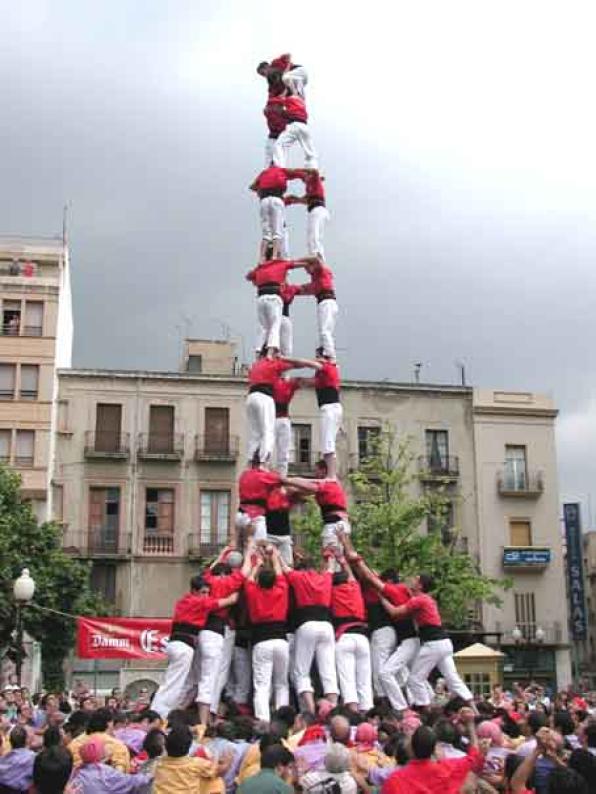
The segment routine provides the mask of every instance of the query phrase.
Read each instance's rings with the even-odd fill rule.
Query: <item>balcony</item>
[[[209,543],[203,542],[199,533],[189,533],[187,539],[187,555],[189,559],[196,560],[216,557],[227,543],[227,537],[219,544],[215,542],[211,539]]]
[[[418,470],[419,478],[423,481],[433,482],[438,481],[456,481],[459,477],[459,458],[456,456],[445,456],[436,459],[432,456],[424,455],[418,457]]]
[[[509,472],[506,470],[498,471],[497,478],[497,487],[499,495],[506,498],[510,497],[519,498],[538,498],[544,491],[543,471],[523,472]]]
[[[127,460],[130,456],[130,434],[110,431],[86,431],[85,438],[84,454],[86,459],[98,459]]]
[[[142,551],[143,555],[159,557],[174,555],[175,550],[174,537],[174,533],[150,534],[145,533],[143,540],[143,546]]]
[[[521,572],[542,571],[548,567],[552,559],[552,552],[550,548],[545,546],[507,546],[503,548],[502,564],[504,569],[513,572],[517,571]]]
[[[138,457],[141,459],[155,461],[168,461],[177,462],[182,460],[184,453],[184,434],[180,433],[176,433],[160,435],[149,433],[139,434],[138,443]]]
[[[208,436],[197,435],[195,438],[195,449],[194,458],[196,462],[203,463],[211,462],[216,463],[234,464],[239,454],[239,440],[238,436],[229,436],[223,439],[215,438]]]
[[[117,558],[130,556],[132,550],[130,533],[123,533],[116,530],[105,528],[76,531],[71,531],[65,525],[63,539],[63,547],[64,551],[75,556],[90,558]]]
[[[548,622],[531,621],[503,626],[501,623],[497,623],[496,628],[501,634],[501,641],[503,645],[516,646],[522,648],[525,646],[545,646],[562,643],[564,638],[561,623],[558,621]],[[515,628],[519,629],[519,633],[515,632]]]

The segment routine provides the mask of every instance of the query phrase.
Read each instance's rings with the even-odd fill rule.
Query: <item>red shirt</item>
[[[258,192],[265,191],[281,191],[282,194],[286,192],[288,181],[287,175],[285,169],[274,165],[271,165],[260,173],[256,179],[254,184]]]
[[[209,613],[217,608],[218,604],[218,598],[211,596],[198,595],[189,592],[177,601],[175,605],[173,617],[173,623],[186,623],[200,628],[204,627]]]
[[[298,178],[302,179],[305,185],[306,198],[314,198],[324,200],[325,196],[324,182],[317,171],[312,171],[305,169],[294,169],[288,177],[289,178]]]
[[[297,571],[293,570],[286,574],[289,583],[293,591],[295,607],[300,608],[310,606],[321,606],[329,608],[331,606],[332,588],[332,574],[329,572],[322,573],[312,570],[301,570]]]
[[[279,486],[272,489],[269,493],[267,500],[267,512],[275,511],[288,510],[291,508],[292,502],[286,490],[283,486]]]
[[[470,771],[481,771],[483,763],[483,757],[476,748],[471,748],[469,754],[463,758],[453,759],[445,759],[438,761],[413,759],[390,776],[381,788],[381,794],[435,794],[439,792],[443,794],[458,794],[466,778]]]
[[[327,361],[322,364],[321,368],[316,371],[314,379],[316,389],[331,387],[339,391],[341,380],[338,366],[334,362]]]
[[[239,570],[235,570],[230,575],[216,576],[209,569],[203,574],[203,578],[210,584],[210,593],[213,598],[220,599],[226,598],[241,589],[245,579],[243,573]],[[229,618],[229,607],[214,611],[215,615],[227,621]]]
[[[277,576],[273,587],[268,589],[260,587],[257,583],[251,580],[246,581],[244,586],[250,620],[252,624],[256,624],[276,622],[285,622],[287,618],[289,605],[289,592],[287,580],[284,576]]]
[[[311,283],[302,286],[302,293],[317,296],[323,292],[334,292],[334,282],[332,270],[324,265],[319,265],[315,271],[311,275]]]
[[[262,113],[264,113],[271,138],[277,138],[287,125],[287,119],[284,110],[284,101],[282,97],[276,96],[271,96]]]
[[[287,273],[293,263],[289,260],[277,259],[273,259],[260,264],[250,272],[249,276],[251,281],[258,287],[268,284],[273,284],[282,285],[286,278]]]
[[[279,377],[273,384],[273,397],[276,404],[287,406],[300,386],[299,380],[295,378],[283,378]]]
[[[291,368],[292,365],[281,359],[273,359],[261,358],[254,363],[251,367],[248,374],[248,381],[250,385],[258,385],[265,384],[273,386],[275,382],[283,372]]]
[[[317,503],[321,508],[331,506],[333,506],[342,511],[347,511],[347,498],[344,490],[340,483],[336,480],[327,479],[318,481],[317,486],[317,490],[315,497]]]
[[[352,580],[332,587],[332,599],[331,604],[332,614],[334,618],[340,618],[353,617],[360,621],[364,622],[366,616],[364,600],[361,588],[357,581]]]
[[[281,286],[280,293],[282,300],[285,305],[290,305],[293,301],[296,295],[300,294],[301,290],[301,287],[297,285],[291,285],[284,282]]]
[[[397,607],[401,606],[407,603],[411,598],[409,590],[405,584],[399,583],[385,583],[383,589],[382,594],[392,604]]]
[[[435,600],[429,595],[424,592],[409,599],[407,603],[407,611],[414,619],[419,627],[426,626],[436,626],[440,627],[442,623],[439,611]]]
[[[272,491],[281,484],[280,475],[276,472],[255,468],[248,468],[243,471],[238,482],[240,505],[244,511],[250,518],[265,515],[266,511],[267,500]],[[263,505],[253,504],[247,504],[251,501],[261,501]]]
[[[284,109],[286,117],[289,122],[296,121],[306,123],[308,119],[308,116],[305,103],[303,99],[295,94],[284,98]]]

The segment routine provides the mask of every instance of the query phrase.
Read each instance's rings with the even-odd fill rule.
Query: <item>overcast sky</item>
[[[423,361],[422,380],[447,383],[457,380],[456,359],[464,359],[471,384],[551,393],[561,410],[558,435],[562,497],[596,500],[596,262],[596,137],[594,27],[596,12],[592,3],[519,0],[492,2],[349,2],[310,0],[295,3],[237,0],[0,0],[0,89],[3,103],[0,118],[0,233],[53,234],[61,229],[61,205],[69,201],[75,319],[75,365],[84,367],[177,368],[183,333],[205,338],[230,333],[248,353],[253,342],[254,294],[242,277],[255,258],[259,231],[255,198],[246,188],[263,162],[265,85],[254,72],[256,63],[287,50],[309,69],[308,101],[313,133],[327,182],[332,221],[327,234],[327,257],[336,274],[341,316],[337,331],[344,376],[411,380],[414,361]],[[295,313],[298,353],[310,354],[314,346],[314,306],[304,301]],[[293,254],[303,254],[304,208],[289,208]]]

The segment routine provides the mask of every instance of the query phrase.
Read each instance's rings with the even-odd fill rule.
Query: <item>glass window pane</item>
[[[0,462],[7,462],[10,458],[11,430],[2,429],[0,432]]]
[[[41,336],[43,327],[43,302],[35,301],[26,301],[25,310],[25,323],[24,334],[30,336]]]
[[[34,439],[35,435],[34,431],[28,430],[17,430],[16,437],[16,444],[15,463],[18,465],[32,465],[34,457]]]
[[[16,365],[3,363],[0,366],[0,399],[11,399],[14,397],[15,383],[15,377]]]
[[[22,399],[37,399],[38,393],[39,371],[39,365],[26,365],[21,365],[20,380],[20,395]]]

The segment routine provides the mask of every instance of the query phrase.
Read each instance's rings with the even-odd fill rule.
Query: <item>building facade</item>
[[[58,381],[57,367],[71,367],[72,319],[68,251],[62,239],[0,238],[0,291],[1,311],[0,334],[0,459],[14,467],[22,476],[22,492],[32,503],[39,520],[45,520],[51,508],[47,498],[51,481],[56,437],[53,431],[56,418]]]
[[[64,547],[72,554],[93,561],[93,581],[120,614],[135,616],[169,616],[173,602],[185,589],[201,558],[211,555],[226,542],[237,501],[236,482],[245,461],[244,380],[231,343],[187,341],[181,373],[90,370],[60,370],[57,407],[56,462],[53,477],[53,515],[64,527]],[[439,480],[446,485],[451,504],[447,524],[441,528],[448,543],[457,529],[460,543],[477,559],[483,572],[496,578],[511,577],[512,585],[499,609],[483,604],[477,621],[485,636],[505,652],[505,676],[511,680],[531,676],[563,686],[570,682],[567,617],[558,516],[558,493],[554,439],[555,408],[547,398],[534,394],[476,390],[465,387],[352,381],[343,383],[344,422],[339,442],[340,473],[345,476],[367,452],[371,437],[388,423],[400,438],[410,439],[419,475],[413,487],[425,490]],[[309,475],[318,451],[318,410],[311,390],[298,391],[291,410],[294,433],[294,472]],[[103,664],[100,683],[107,687],[157,673],[132,667],[121,670]]]

